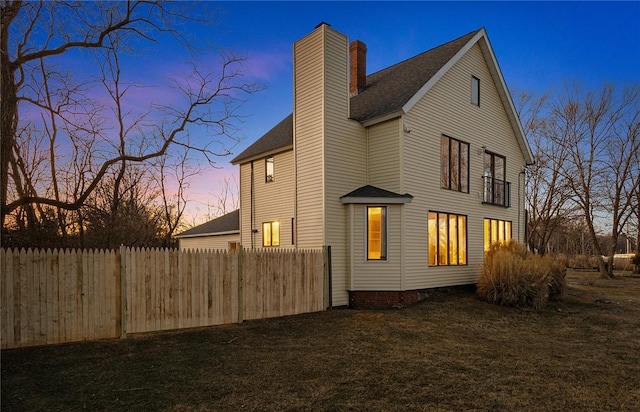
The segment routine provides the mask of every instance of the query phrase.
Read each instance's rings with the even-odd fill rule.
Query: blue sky
[[[243,128],[248,140],[240,147],[245,147],[292,111],[292,70],[291,57],[292,43],[312,31],[317,23],[324,21],[353,40],[358,39],[367,44],[367,71],[371,73],[408,58],[481,27],[485,27],[508,86],[512,92],[524,90],[540,93],[562,87],[565,82],[580,81],[588,88],[597,88],[606,82],[622,85],[640,81],[640,2],[324,2],[227,2],[215,4],[219,12],[220,24],[216,31],[216,46],[232,49],[249,57],[248,70],[267,89],[250,98],[243,110],[252,115]]]
[[[237,147],[235,153],[240,152],[292,111],[292,43],[311,31],[319,22],[324,21],[353,40],[358,39],[367,44],[367,70],[369,74],[484,26],[485,27],[506,82],[512,92],[525,91],[540,93],[560,88],[566,83],[577,81],[590,89],[599,89],[606,81],[621,86],[640,81],[640,2],[413,2],[226,2],[209,4],[216,14],[214,29],[206,34],[216,47],[233,50],[248,57],[247,72],[254,80],[265,86],[265,90],[249,97],[242,111],[249,116],[243,123],[241,133],[244,139]],[[191,196],[198,201],[205,199],[207,192],[216,192],[215,177],[193,183]],[[213,173],[223,177],[237,168],[228,166]]]
[[[264,86],[264,90],[249,97],[241,112],[248,116],[241,126],[240,135],[243,139],[233,152],[235,156],[292,111],[292,43],[312,31],[323,20],[352,40],[359,39],[367,45],[367,70],[369,74],[477,29],[485,27],[506,82],[512,92],[529,91],[538,94],[560,88],[564,83],[578,81],[590,89],[598,89],[607,81],[620,87],[640,80],[640,2],[381,2],[239,2],[204,2],[197,4],[214,22],[211,26],[191,25],[187,36],[210,42],[218,50],[232,50],[248,58],[245,67],[248,79]],[[160,49],[153,47],[130,62],[145,77],[176,75],[183,67],[182,59],[187,57],[174,44],[162,42]],[[220,190],[218,182],[238,170],[227,163],[230,159],[219,159],[223,168],[205,173],[191,185],[189,196],[194,202],[190,208],[199,207]]]

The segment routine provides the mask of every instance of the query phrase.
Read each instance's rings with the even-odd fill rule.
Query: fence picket
[[[1,349],[44,344],[121,337],[131,333],[235,323],[243,320],[280,316],[323,310],[325,277],[323,252],[309,250],[199,251],[188,252],[165,249],[122,248],[118,251],[92,250],[34,250],[0,249],[1,291]]]
[[[13,287],[11,273],[9,272],[7,263],[9,260],[7,256],[11,254],[11,250],[0,249],[0,272],[3,274],[0,277],[0,294],[1,292],[0,302],[10,302],[12,299],[9,289]],[[12,324],[10,315],[11,309],[9,305],[3,304],[0,309],[1,316],[0,321],[0,348],[4,350],[12,339],[11,326]]]

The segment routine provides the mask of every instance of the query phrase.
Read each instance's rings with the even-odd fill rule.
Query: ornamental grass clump
[[[565,274],[566,270],[563,264],[548,256],[544,257],[529,253],[525,246],[514,241],[492,245],[486,254],[480,278],[477,285],[477,293],[480,298],[488,302],[506,306],[525,308],[540,309],[546,305],[550,298],[560,298],[566,290]]]

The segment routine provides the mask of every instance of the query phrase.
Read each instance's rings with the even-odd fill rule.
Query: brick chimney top
[[[365,44],[358,40],[351,42],[350,49],[350,93],[352,96],[358,94],[366,85],[366,55],[367,49]]]

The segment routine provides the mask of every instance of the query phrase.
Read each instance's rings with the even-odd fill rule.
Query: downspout
[[[523,184],[521,188],[521,175],[524,181],[526,169],[523,165],[518,175],[518,212],[517,216],[518,220],[518,242],[521,238],[520,236],[521,230],[521,206],[524,210],[524,199],[521,199],[521,192],[525,189]],[[522,238],[522,243],[526,244],[527,243],[525,238]],[[526,226],[525,228],[525,235],[526,233]]]
[[[251,163],[250,182],[250,223],[251,245],[251,249],[254,249],[254,162],[252,159]]]

